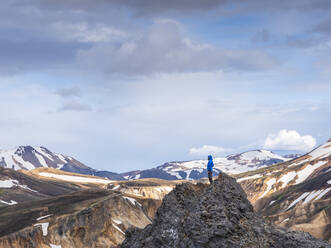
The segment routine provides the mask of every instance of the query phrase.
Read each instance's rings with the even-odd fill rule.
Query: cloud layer
[[[265,149],[276,150],[285,150],[302,151],[306,151],[306,152],[311,150],[315,147],[316,143],[316,139],[313,136],[309,135],[305,135],[301,136],[297,131],[293,130],[286,130],[284,129],[280,131],[277,135],[271,134],[267,137],[265,141],[264,146]]]

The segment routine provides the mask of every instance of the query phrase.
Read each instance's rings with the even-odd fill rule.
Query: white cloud
[[[193,155],[198,155],[200,156],[212,154],[210,155],[218,155],[222,154],[227,151],[229,150],[222,147],[215,146],[209,145],[203,145],[202,147],[198,148],[191,148],[189,151],[190,154]]]
[[[289,130],[283,129],[276,135],[273,134],[269,134],[264,143],[264,148],[266,149],[277,150],[291,150],[304,151],[308,151],[312,150],[315,146],[316,142],[315,138],[310,135],[305,135],[301,136],[297,131],[293,130]]]

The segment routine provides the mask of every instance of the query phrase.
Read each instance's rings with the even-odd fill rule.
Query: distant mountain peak
[[[97,176],[104,177],[115,180],[123,180],[124,178],[119,174],[107,171],[99,171],[85,165],[72,157],[52,152],[44,146],[21,145],[13,149],[5,150],[0,150],[0,167],[12,169],[17,170],[30,170],[42,167],[59,169],[65,171]]]
[[[286,158],[267,150],[259,149],[261,150],[253,150],[236,154],[230,155],[226,157],[214,157],[214,174],[217,175],[221,171],[232,174],[240,173],[264,167],[289,160],[289,158]],[[130,172],[121,174],[127,179],[133,179],[154,177],[168,180],[181,179],[190,179],[194,180],[206,177],[207,173],[206,168],[207,160],[193,160],[189,161],[179,161],[167,162],[155,168],[147,170]]]

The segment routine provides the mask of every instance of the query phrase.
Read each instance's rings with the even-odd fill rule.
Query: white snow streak
[[[314,191],[310,192],[310,193],[306,198],[303,203],[304,204],[308,203],[309,202],[321,193],[323,190],[316,190],[318,191]]]
[[[17,204],[17,202],[13,200],[9,201],[11,202],[5,202],[7,201],[0,200],[0,202],[8,205],[13,205]]]
[[[75,182],[86,183],[95,183],[108,184],[110,183],[114,181],[112,181],[103,179],[93,178],[83,177],[57,174],[49,173],[46,172],[42,172],[38,174],[41,176],[59,179],[65,181]]]
[[[246,177],[245,177],[238,179],[237,178],[237,182],[239,182],[251,179],[256,179],[262,177],[262,175],[258,174],[255,175]]]
[[[51,248],[62,248],[61,245],[50,244]]]
[[[316,197],[315,201],[320,199],[331,190],[331,188],[328,188],[324,190]]]
[[[121,220],[113,219],[112,220],[118,225],[122,224],[122,221]]]
[[[118,185],[116,186],[111,190],[116,190],[122,186],[120,185]]]
[[[283,188],[292,180],[296,177],[297,173],[294,171],[290,171],[292,172],[289,172],[281,177],[279,180],[281,182],[283,182],[282,187]]]
[[[142,205],[134,199],[130,197],[129,197],[124,196],[122,197],[130,201],[132,205],[134,205],[138,204],[140,206]]]
[[[44,158],[44,157],[37,153],[34,153],[37,158],[42,166],[44,167],[48,167],[48,166]]]
[[[33,147],[37,152],[44,156],[48,158],[49,160],[54,161],[54,160],[50,154],[46,153],[43,149],[43,148],[36,146],[37,147]]]
[[[297,184],[301,183],[307,179],[316,169],[323,165],[327,163],[327,161],[320,161],[313,165],[310,164],[308,165],[303,169],[297,172],[298,178],[295,184]]]
[[[31,170],[37,168],[34,165],[27,161],[26,161],[20,156],[16,154],[14,154],[13,157],[17,162],[23,165],[26,169]]]
[[[306,192],[304,193],[299,197],[296,199],[290,204],[286,210],[290,209],[291,207],[295,205],[300,201],[306,198],[310,193],[311,192]]]
[[[265,192],[257,199],[259,199],[263,197],[271,190],[273,185],[276,183],[276,179],[274,178],[272,178],[268,180],[266,184],[267,184],[267,188]]]
[[[120,232],[124,235],[126,234],[116,225],[112,223],[113,226]]]
[[[10,179],[6,180],[4,180],[0,181],[0,188],[10,188],[14,186],[20,187],[26,189],[31,190],[29,191],[37,192],[37,191],[30,189],[28,186],[19,184],[20,183],[16,180]]]
[[[327,155],[331,155],[331,142],[329,142],[325,144],[324,145],[317,148],[308,154],[311,156],[311,160],[318,159],[316,158],[326,157]]]
[[[53,215],[51,214],[43,216],[42,216],[36,219],[38,221],[49,217]]]

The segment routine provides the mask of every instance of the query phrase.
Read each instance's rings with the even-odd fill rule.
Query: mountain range
[[[244,152],[239,154],[231,155],[224,157],[217,157],[213,159],[214,165],[214,175],[217,176],[222,171],[228,174],[236,174],[261,168],[293,159],[278,155],[266,150],[254,150],[252,151]],[[139,171],[134,171],[121,174],[122,176],[127,179],[149,178],[154,177],[169,180],[197,180],[207,176],[206,164],[208,160],[191,160],[193,161],[175,162],[168,162],[155,168]]]
[[[205,177],[207,173],[206,168],[207,160],[196,160],[180,162],[169,162],[151,169],[126,172],[121,174],[103,170],[96,170],[86,165],[70,156],[55,153],[44,147],[40,146],[19,146],[18,148],[9,150],[0,150],[0,167],[9,168],[16,170],[22,169],[26,170],[30,170],[41,167],[59,169],[65,171],[88,175],[103,177],[113,180],[138,179],[141,178],[158,178],[168,180],[197,180]],[[261,168],[274,164],[290,160],[299,155],[281,156],[266,150],[254,150],[224,157],[218,157],[214,158],[214,174],[218,175],[220,171],[230,174],[236,174]]]
[[[150,228],[143,233],[150,233],[154,243],[159,237],[154,233],[167,233],[163,219],[176,229],[178,235],[191,238],[198,242],[205,242],[207,237],[212,242],[226,242],[230,241],[218,236],[219,230],[228,230],[232,236],[231,242],[240,242],[240,237],[244,235],[247,242],[278,242],[272,234],[282,239],[279,244],[290,244],[294,247],[299,244],[315,245],[320,244],[305,233],[290,232],[280,227],[306,231],[318,238],[331,241],[330,225],[331,221],[331,139],[329,141],[303,156],[275,164],[265,165],[270,159],[269,152],[261,150],[229,156],[220,161],[231,161],[227,164],[216,165],[219,160],[215,158],[215,167],[238,173],[233,175],[245,192],[239,194],[241,199],[236,203],[239,187],[226,175],[213,187],[208,187],[206,178],[195,180],[165,180],[154,178],[143,178],[119,181],[107,178],[80,174],[64,171],[66,164],[70,164],[76,169],[93,169],[82,164],[71,157],[52,153],[44,148],[39,153],[36,147],[23,147],[4,153],[7,157],[1,156],[0,179],[0,247],[53,247],[118,247],[126,237],[125,245],[137,239],[148,242],[147,235],[134,234],[133,228]],[[166,217],[184,211],[179,204],[184,204],[189,210],[187,215],[179,216],[179,220],[187,224],[187,230],[178,229],[174,221]],[[172,162],[183,170],[195,168],[194,161],[187,162]],[[175,197],[177,201],[163,201],[164,197],[177,186],[189,181],[188,186],[182,186],[167,198]],[[256,217],[250,207],[241,207],[242,202],[247,206],[246,195],[257,214],[263,217],[264,221]],[[195,232],[200,232],[203,225],[209,234],[201,234],[198,240],[194,238]],[[238,226],[237,219],[245,218],[246,227]],[[30,162],[36,169],[24,170],[17,170],[23,167],[28,168]],[[199,160],[198,166],[205,166],[205,161]],[[270,226],[269,222],[279,226],[275,230]],[[43,164],[40,153],[47,158]],[[39,163],[33,164],[33,158],[39,159]],[[255,240],[256,235],[265,240]],[[331,247],[324,243],[321,247]],[[203,211],[198,206],[205,206]],[[141,247],[140,241],[136,244]]]

